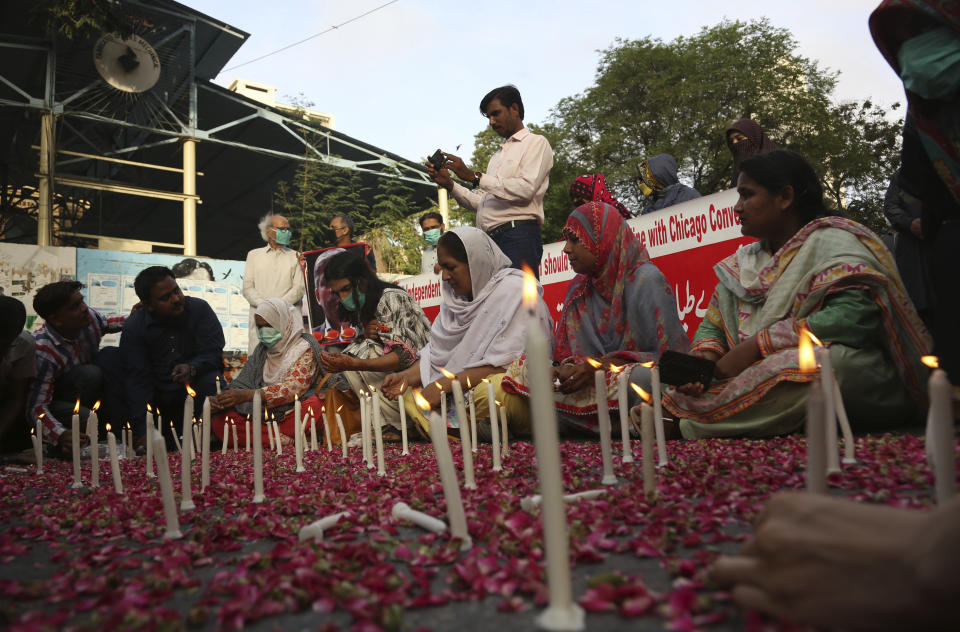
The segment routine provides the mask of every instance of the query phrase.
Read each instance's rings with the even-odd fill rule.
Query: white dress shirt
[[[553,165],[553,152],[547,139],[543,136],[531,133],[527,128],[522,128],[502,143],[500,149],[491,157],[486,172],[481,176],[478,190],[472,191],[455,182],[451,193],[460,205],[477,212],[477,227],[487,232],[508,221],[536,219],[542,225],[544,218],[543,199],[549,184],[549,173]]]
[[[250,305],[249,340],[249,350],[251,354],[258,342],[254,317],[255,308],[266,298],[280,298],[295,306],[304,296],[303,276],[296,251],[283,246],[274,249],[268,245],[251,251],[247,254],[243,284],[243,295]]]

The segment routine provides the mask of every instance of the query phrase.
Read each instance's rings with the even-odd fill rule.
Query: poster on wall
[[[33,300],[37,290],[47,284],[58,281],[76,279],[76,249],[72,247],[43,247],[34,245],[2,243],[0,247],[0,295],[12,296],[24,302],[28,316],[27,328],[35,332],[42,324],[42,320],[37,318],[33,306]]]
[[[217,315],[224,330],[225,351],[247,351],[248,304],[242,295],[242,284],[245,262],[176,255],[81,249],[76,251],[76,278],[86,285],[82,291],[89,306],[104,314],[127,314],[139,300],[134,290],[134,281],[137,274],[146,267],[157,265],[169,267],[173,272],[184,295],[206,300]],[[102,345],[114,345],[118,343],[118,334],[105,336]]]

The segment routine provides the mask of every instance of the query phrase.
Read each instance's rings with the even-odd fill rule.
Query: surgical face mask
[[[423,235],[424,238],[427,243],[435,246],[438,242],[442,233],[440,229],[432,229],[424,232]]]
[[[259,340],[264,346],[268,348],[272,347],[280,341],[282,337],[282,333],[270,326],[265,326],[263,327],[258,327],[257,336]]]
[[[898,59],[901,69],[900,73],[906,89],[926,99],[941,99],[949,96],[960,87],[960,35],[948,27],[941,27],[911,38],[903,43],[898,53]]]
[[[352,312],[357,311],[363,308],[365,304],[366,297],[364,293],[358,292],[355,291],[345,298],[341,298],[341,302],[346,309]],[[355,301],[355,297],[357,297]]]
[[[288,229],[275,229],[275,243],[285,246],[289,244],[292,236],[292,232]]]

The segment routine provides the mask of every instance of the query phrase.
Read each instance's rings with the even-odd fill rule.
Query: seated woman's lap
[[[213,416],[211,430],[219,440],[224,441],[224,431],[228,423],[235,423],[237,427],[237,436],[241,446],[245,446],[245,424],[247,417],[235,411],[228,411]],[[306,416],[312,406],[315,420],[317,418],[318,436],[322,433],[323,418],[321,413],[323,400],[314,394],[301,402],[302,415]],[[292,407],[282,418],[276,420],[281,434],[291,437],[295,436],[294,411]],[[270,446],[270,441],[266,434],[266,426],[261,438],[262,446]],[[308,439],[310,429],[306,429]]]

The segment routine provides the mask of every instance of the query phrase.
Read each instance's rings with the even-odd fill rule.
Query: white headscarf
[[[264,384],[271,385],[282,382],[286,374],[296,362],[310,347],[308,342],[302,338],[303,328],[302,317],[298,309],[281,299],[275,298],[269,298],[262,301],[255,310],[255,314],[261,317],[272,327],[282,333],[282,338],[274,345],[266,350],[263,372]]]
[[[466,251],[471,278],[473,301],[455,295],[449,283],[444,283],[440,311],[431,328],[430,341],[421,351],[420,366],[422,383],[426,385],[441,378],[440,367],[456,374],[468,368],[487,365],[505,367],[521,356],[524,350],[527,316],[522,307],[523,272],[510,267],[511,261],[484,231],[470,227],[461,227],[450,230],[460,238]],[[552,341],[552,321],[542,297],[543,289],[538,285],[539,295],[537,314],[540,324]]]

